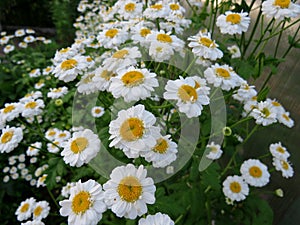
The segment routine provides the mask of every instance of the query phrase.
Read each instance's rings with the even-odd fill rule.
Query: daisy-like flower
[[[55,135],[55,140],[61,141],[65,141],[69,139],[71,137],[71,133],[69,131],[65,130],[58,130]]]
[[[177,100],[177,106],[179,107],[179,111],[186,114],[188,118],[200,116],[204,105],[209,105],[209,98],[207,95],[210,89],[206,85],[206,81],[196,76],[194,77],[181,78],[174,81],[170,80],[167,83],[165,87],[166,92],[163,95],[166,100]]]
[[[26,34],[24,29],[19,29],[15,31],[15,36],[18,37],[24,36]]]
[[[242,177],[234,175],[235,176],[229,176],[224,180],[223,185],[223,191],[224,195],[232,201],[240,201],[244,200],[249,193],[249,189],[248,185],[244,180]]]
[[[18,117],[22,110],[22,105],[19,103],[6,103],[4,108],[0,110],[0,116],[1,116],[3,120],[8,122],[13,120],[14,119]]]
[[[283,159],[275,158],[274,156],[273,161],[273,165],[274,165],[276,170],[282,172],[282,176],[286,178],[290,178],[291,177],[294,175],[294,171],[292,166],[291,165],[287,160]]]
[[[131,38],[134,42],[134,43],[138,43],[142,45],[140,46],[148,46],[146,39],[147,36],[152,33],[152,32],[154,25],[153,23],[149,22],[148,22],[143,21],[136,24],[132,27],[130,28]]]
[[[21,223],[21,225],[45,225],[42,221],[38,221],[34,220],[35,221],[28,221],[24,223]]]
[[[55,64],[58,64],[64,61],[73,57],[78,54],[78,53],[77,49],[69,47],[65,48],[63,48],[58,51],[57,50],[53,59],[53,60]]]
[[[29,77],[39,77],[41,75],[41,71],[38,67],[37,69],[34,69],[29,72]]]
[[[147,171],[142,164],[136,169],[133,164],[129,164],[125,166],[116,167],[112,172],[110,176],[110,180],[106,182],[103,186],[105,193],[105,201],[109,209],[110,209],[119,217],[123,217],[131,219],[134,219],[138,216],[144,215],[147,211],[147,204],[154,204],[155,200],[155,195],[156,188],[153,179],[147,176]]]
[[[34,100],[42,97],[42,93],[39,91],[33,91],[28,93],[24,96],[24,97],[19,100],[21,103],[26,103],[32,100]]]
[[[29,45],[25,42],[19,42],[18,45],[20,48],[27,48],[28,46]]]
[[[222,34],[231,34],[229,35],[238,34],[242,34],[242,32],[246,32],[248,29],[250,22],[250,17],[249,17],[247,12],[235,13],[237,12],[226,11],[224,16],[224,14],[218,16],[216,23],[217,26],[219,27]]]
[[[176,153],[178,152],[176,143],[170,140],[171,135],[167,135],[165,136],[161,136],[156,139],[156,144],[151,150],[144,153],[142,155],[148,162],[152,162],[153,167],[160,168],[166,167],[176,160]]]
[[[128,32],[124,29],[115,28],[111,27],[113,28],[103,30],[102,33],[101,31],[97,37],[97,39],[105,48],[110,49],[117,47],[123,43],[128,39]]]
[[[203,31],[205,32],[200,31],[196,36],[192,36],[188,38],[189,43],[188,46],[192,48],[192,52],[197,56],[202,57],[206,59],[215,60],[223,57],[223,52],[219,49],[218,48],[218,44],[216,44],[214,40],[211,39],[211,35],[209,32]]]
[[[53,99],[61,98],[63,96],[68,93],[68,88],[64,86],[63,87],[55,88],[50,88],[50,90],[47,94],[47,97]]]
[[[278,121],[288,127],[291,128],[294,126],[294,122],[292,118],[291,120],[290,113],[285,111],[283,112],[279,112],[277,116]]]
[[[55,140],[57,134],[59,130],[56,128],[51,128],[47,130],[45,134],[45,136],[48,140],[52,141]]]
[[[241,53],[239,47],[237,45],[234,45],[230,46],[227,48],[231,55],[231,58],[239,58],[241,57]]]
[[[24,37],[23,41],[26,43],[31,43],[35,41],[36,40],[34,36],[33,35],[29,35],[25,37]]]
[[[49,203],[46,201],[39,201],[38,203],[37,201],[33,209],[33,219],[37,221],[39,221],[48,216],[50,209]]]
[[[93,117],[98,118],[102,116],[105,112],[105,109],[104,108],[99,106],[96,106],[92,108],[91,113]]]
[[[257,91],[255,90],[255,86],[250,86],[246,83],[248,82],[243,82],[237,91],[231,96],[235,99],[241,102],[245,102],[250,100],[255,96],[257,95]]]
[[[213,84],[215,88],[216,87],[221,87],[222,90],[224,90],[228,91],[232,89],[241,85],[244,81],[240,76],[236,74],[234,70],[229,66],[225,64],[226,65],[220,65],[216,63],[204,71],[204,75],[208,83]]]
[[[277,122],[277,112],[270,102],[266,101],[262,102],[258,102],[257,107],[256,107],[251,111],[250,115],[256,120],[255,122],[264,126],[267,126],[276,122]]]
[[[92,131],[88,129],[84,129],[83,131],[79,131],[72,134],[72,138],[70,138],[66,144],[65,143],[64,149],[61,153],[66,164],[71,164],[69,165],[79,167],[81,166],[86,163],[87,163],[96,156],[100,149],[100,140],[97,135],[92,132]]]
[[[110,122],[109,126],[109,130],[110,136],[109,140],[112,140],[109,146],[110,147],[116,146],[115,147],[123,150],[125,154],[128,158],[135,158],[139,157],[140,153],[144,151],[148,151],[156,145],[156,141],[155,137],[159,135],[159,128],[152,125],[157,121],[153,114],[147,111],[144,106],[139,104],[128,109],[119,111],[118,115],[116,119]]]
[[[69,182],[64,186],[63,187],[61,191],[61,195],[64,197],[68,198],[70,195],[71,188],[76,186],[76,183],[74,182]]]
[[[88,73],[81,77],[81,80],[76,84],[77,90],[80,93],[84,93],[82,94],[88,95],[88,94],[96,92],[97,90],[96,84],[94,83],[93,79],[95,75],[93,72],[92,73]]]
[[[152,42],[149,49],[149,55],[157,62],[162,62],[166,60],[168,60],[174,55],[174,51],[173,48],[169,45],[164,44],[159,42]]]
[[[286,18],[293,18],[299,15],[300,13],[300,5],[294,3],[290,0],[267,0],[262,3],[262,14],[265,15],[270,18],[274,18],[279,21],[280,21]]]
[[[26,155],[29,156],[36,156],[38,155],[40,150],[42,146],[42,142],[36,142],[32,144],[28,147],[28,148],[26,152]]]
[[[260,187],[264,186],[269,183],[270,174],[269,174],[267,166],[260,162],[259,160],[255,159],[250,159],[248,160],[243,162],[243,163],[241,166],[240,171],[244,179],[248,184],[256,187]]]
[[[217,144],[216,144],[213,142],[212,142],[206,146],[210,151],[209,152],[206,156],[208,159],[215,160],[220,158],[223,152],[221,149],[221,146]]]
[[[15,213],[16,216],[17,214],[17,220],[20,221],[27,220],[30,216],[31,218],[32,211],[36,203],[36,200],[32,197],[25,200],[26,201],[21,202]]]
[[[284,160],[288,160],[287,159],[290,155],[291,154],[287,151],[286,147],[282,146],[281,142],[276,143],[270,144],[269,149],[273,157]]]
[[[134,47],[130,48],[124,48],[113,53],[111,57],[107,58],[103,61],[103,68],[109,71],[115,72],[118,70],[125,68],[129,66],[133,66],[137,64],[137,60],[136,59],[141,57],[141,54],[138,48],[139,47]]]
[[[125,20],[137,18],[141,17],[143,9],[143,3],[139,2],[139,4],[137,1],[133,0],[127,0],[123,1],[120,1],[118,2],[120,7],[118,11],[118,12],[122,18],[123,17]]]
[[[143,13],[144,14],[142,15],[148,19],[150,19],[154,20],[158,18],[165,18],[170,12],[170,7],[166,4],[161,1],[158,1],[158,2],[154,4],[147,7]]]
[[[65,143],[63,141],[55,140],[51,143],[47,143],[47,148],[48,152],[53,153],[58,153],[60,151],[60,147],[63,147]]]
[[[139,221],[138,225],[155,225],[174,225],[174,221],[166,214],[163,214],[159,212],[154,215],[149,215],[145,218],[141,218]]]
[[[42,70],[42,74],[45,76],[50,74],[54,69],[54,67],[52,66],[48,66]]]
[[[125,102],[136,101],[150,97],[152,92],[154,91],[154,88],[159,86],[155,73],[152,73],[146,69],[138,69],[134,67],[128,67],[130,68],[118,71],[118,76],[111,78],[111,84],[109,90],[115,98],[124,97]]]
[[[116,74],[103,68],[104,67],[98,67],[93,73],[96,75],[92,78],[95,86],[99,91],[108,91],[109,87],[111,83],[111,78],[116,76]]]
[[[11,44],[7,45],[3,48],[3,52],[6,54],[7,54],[15,50],[15,46],[13,45],[9,45]]]
[[[35,89],[40,89],[45,86],[45,80],[44,79],[40,79],[34,86]]]
[[[44,101],[42,99],[38,99],[36,100],[29,100],[29,101],[24,103],[23,107],[22,116],[25,117],[31,117],[39,115],[43,112],[44,105]]]
[[[63,80],[65,82],[69,82],[75,80],[78,75],[87,69],[93,66],[94,65],[94,61],[89,57],[81,56],[82,55],[78,55],[71,58],[67,59],[58,64],[55,68],[53,72],[54,76],[58,78],[59,80]]]
[[[70,195],[69,199],[65,200],[59,202],[60,206],[62,206],[60,210],[60,215],[68,217],[68,225],[96,225],[102,218],[102,213],[106,211],[106,206],[104,202],[104,194],[101,185],[94,180],[91,179],[83,183],[82,183],[80,179],[70,191]]]
[[[8,153],[15,149],[21,141],[23,138],[23,133],[22,128],[16,127],[12,127],[6,126],[6,128],[2,129],[2,134],[0,137],[0,153],[4,153],[4,152]]]
[[[45,187],[46,185],[46,183],[45,182],[48,175],[49,174],[43,174],[42,176],[38,178],[36,185],[36,187],[39,187],[37,188],[41,187]]]

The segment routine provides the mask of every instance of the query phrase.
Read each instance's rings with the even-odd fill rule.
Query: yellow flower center
[[[116,29],[108,29],[110,30],[106,31],[105,36],[110,38],[114,38],[118,33],[118,30]]]
[[[278,107],[282,105],[278,102],[274,101],[272,101],[272,105],[276,107]]]
[[[30,109],[28,108],[33,109],[37,106],[37,103],[33,101],[32,102],[28,102],[25,106],[25,108]]]
[[[33,214],[37,217],[42,213],[43,209],[41,206],[37,206],[34,210]]]
[[[262,112],[265,116],[266,117],[267,117],[271,114],[268,108],[264,107],[266,108],[263,108]]]
[[[223,68],[217,68],[215,72],[216,72],[217,76],[222,77],[226,79],[226,78],[230,78],[230,72],[227,70]]]
[[[241,16],[239,14],[233,13],[234,14],[230,14],[226,16],[226,22],[229,22],[233,24],[239,24],[241,21]]]
[[[149,34],[151,34],[151,30],[146,28],[142,28],[140,31],[140,35],[143,37],[145,37]]]
[[[281,159],[281,164],[283,169],[286,170],[290,169],[289,168],[289,165],[286,161],[282,160]]]
[[[6,107],[5,107],[3,111],[5,114],[10,112],[14,110],[15,108],[15,106],[14,105],[10,105]]]
[[[167,153],[166,152],[169,146],[167,141],[165,139],[161,138],[159,139],[158,139],[156,144],[153,149],[153,151],[161,154]]]
[[[194,102],[198,99],[198,95],[195,88],[189,85],[182,85],[178,90],[178,95],[180,99],[184,102],[188,102],[189,101]]]
[[[174,11],[176,11],[180,9],[180,6],[178,4],[174,3],[173,3],[169,5],[170,9]]]
[[[123,122],[123,123],[120,128],[120,134],[122,138],[123,139],[127,141],[134,141],[142,137],[144,133],[144,129],[145,130],[143,121],[138,118],[130,118]]]
[[[209,48],[214,48],[215,46],[214,42],[210,39],[206,37],[201,37],[198,41],[199,43]]]
[[[143,73],[142,73],[138,71],[130,71],[126,73],[122,76],[122,78],[121,79],[125,86],[131,87],[136,86],[142,83],[143,83],[144,79],[144,77]]]
[[[286,121],[290,121],[290,119],[288,115],[284,114],[282,114],[282,116]]]
[[[119,59],[123,58],[129,53],[128,50],[124,49],[123,49],[121,50],[120,50],[116,52],[111,56],[114,58],[118,58]]]
[[[47,67],[45,70],[45,72],[50,72],[52,68],[51,67]]]
[[[75,59],[71,59],[67,60],[66,59],[63,63],[62,61],[61,68],[64,70],[69,70],[74,68],[78,63]]]
[[[96,74],[91,74],[89,75],[83,79],[83,83],[85,84],[92,83],[92,80],[95,75]]]
[[[275,149],[280,153],[284,154],[285,152],[285,150],[281,147],[280,146]]]
[[[14,132],[12,131],[8,131],[4,133],[1,138],[1,143],[5,144],[5,143],[9,142],[12,138],[14,134]]]
[[[156,52],[162,52],[163,50],[163,48],[161,47],[156,47],[155,51],[156,49]]]
[[[44,175],[43,176],[39,178],[39,181],[42,183],[46,180],[47,176],[46,174]]]
[[[32,74],[36,72],[38,70],[34,69],[29,72]]]
[[[56,132],[54,130],[50,130],[52,131],[49,131],[48,136],[52,137],[56,135]]]
[[[91,207],[92,203],[90,199],[90,193],[85,191],[82,191],[75,195],[75,196],[72,201],[72,211],[76,214],[82,214],[84,213]]]
[[[104,71],[100,74],[100,78],[101,77],[107,81],[108,81],[112,78],[111,77],[117,76],[115,74],[107,70],[102,70]]]
[[[163,7],[163,5],[161,4],[153,4],[155,5],[151,5],[150,8],[157,10],[161,10]]]
[[[124,8],[125,8],[125,11],[130,12],[134,11],[136,6],[135,5],[134,3],[130,3],[126,4]]]
[[[59,53],[65,53],[69,51],[70,50],[69,46],[68,48],[64,48],[59,51]]]
[[[97,114],[99,114],[103,111],[101,109],[97,108],[97,110],[96,108],[94,112]]]
[[[231,184],[230,182],[230,190],[234,193],[240,193],[242,188],[241,187],[240,183],[236,182],[232,182]]]
[[[171,39],[170,35],[164,34],[158,34],[157,36],[157,40],[161,42],[168,43],[172,43],[172,37]]]
[[[94,60],[90,57],[88,57],[86,58],[87,62],[92,62]]]
[[[57,93],[61,92],[62,90],[61,86],[60,88],[56,88],[52,90],[52,92]]]
[[[291,2],[290,0],[275,0],[274,5],[277,6],[278,6],[282,8],[288,8]]]
[[[71,142],[71,147],[70,147],[72,152],[76,154],[80,153],[81,152],[86,149],[86,148],[88,145],[88,140],[84,137],[79,137],[77,138]]]
[[[218,152],[218,148],[214,146],[212,146],[211,148],[210,146],[210,151],[213,153],[217,153]]]
[[[63,138],[67,136],[66,133],[60,133],[58,136],[61,138]]]
[[[20,210],[23,214],[24,213],[28,211],[30,205],[28,204],[30,203],[26,203],[24,204],[23,204]]]
[[[253,167],[249,168],[249,173],[252,177],[259,178],[262,176],[262,171],[259,167],[255,166],[251,166]]]
[[[132,176],[128,176],[124,178],[120,181],[117,191],[121,199],[127,202],[133,203],[134,202],[137,200],[138,200],[142,193],[142,188],[141,184],[137,178]]]

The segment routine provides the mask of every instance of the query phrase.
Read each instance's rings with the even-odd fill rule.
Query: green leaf
[[[220,179],[219,181],[220,170],[220,166],[216,163],[212,163],[203,173],[201,177],[202,179],[202,183],[204,186],[205,187],[210,187],[214,190],[220,190],[221,188]]]
[[[265,100],[270,90],[270,88],[268,87],[266,87],[258,94],[257,99],[258,102],[261,101]]]

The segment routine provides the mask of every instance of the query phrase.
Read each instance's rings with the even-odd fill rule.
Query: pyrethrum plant
[[[269,143],[269,149],[263,149],[260,157],[246,158],[244,152],[247,141],[258,129],[270,129],[276,123],[292,128],[295,124],[289,113],[276,99],[268,97],[269,87],[268,82],[291,49],[300,47],[298,38],[300,6],[291,1],[268,0],[264,1],[161,1],[157,2],[145,1],[121,0],[116,2],[102,1],[81,1],[77,7],[81,14],[73,25],[77,29],[74,43],[69,47],[58,50],[52,58],[43,84],[29,89],[28,94],[14,102],[6,103],[1,110],[1,123],[0,150],[8,159],[8,165],[3,168],[3,182],[9,184],[24,179],[36,190],[35,195],[26,195],[15,209],[16,219],[28,224],[48,222],[60,224],[151,224],[273,224],[273,210],[268,204],[266,192],[273,173],[281,173],[284,178],[292,178],[294,171],[289,159],[288,143]],[[42,75],[33,70],[27,78],[38,83]],[[266,77],[258,90],[251,82],[261,76]],[[287,43],[283,43],[282,35],[287,30],[291,31]],[[265,51],[269,43],[276,43],[272,51]],[[281,189],[271,193],[281,195]],[[289,46],[281,52],[282,44]]]

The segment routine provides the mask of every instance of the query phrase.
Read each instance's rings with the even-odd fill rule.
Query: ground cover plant
[[[22,84],[15,95],[3,100],[0,116],[0,145],[2,177],[1,192],[2,202],[16,195],[19,200],[0,205],[4,213],[3,224],[124,224],[128,225],[179,224],[273,224],[273,211],[268,202],[268,195],[283,196],[282,189],[268,190],[273,174],[280,174],[287,179],[293,177],[294,171],[287,143],[282,142],[268,143],[269,148],[261,149],[260,156],[251,156],[244,145],[257,130],[270,129],[276,124],[290,128],[295,124],[287,107],[282,105],[279,100],[268,97],[270,89],[268,82],[293,48],[299,48],[299,22],[300,6],[291,0],[243,1],[138,1],[130,0],[108,1],[93,1],[81,0],[77,8],[81,14],[73,25],[76,29],[76,38],[70,46],[56,50],[55,54],[49,56],[49,51],[36,54],[32,43],[42,42],[44,48],[52,42],[44,37],[35,37],[32,29],[21,29],[12,34],[2,33],[0,41],[4,55],[1,60],[2,74],[14,71],[17,82]],[[264,80],[259,90],[252,82],[263,76]],[[276,43],[271,51],[266,51],[270,43]],[[290,32],[287,40],[283,39],[283,32]]]

